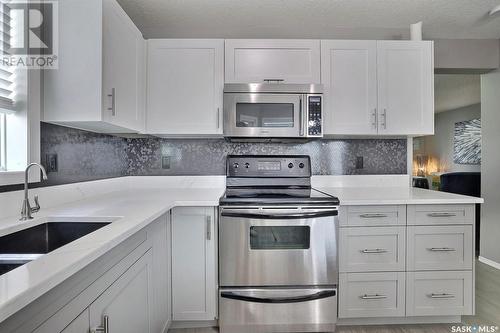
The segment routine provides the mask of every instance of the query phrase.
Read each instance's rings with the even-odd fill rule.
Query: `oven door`
[[[219,290],[219,325],[221,333],[259,333],[282,332],[334,332],[337,320],[337,297],[335,288],[272,288],[226,289]]]
[[[219,231],[219,251],[220,285],[224,287],[237,286],[277,286],[336,285],[338,281],[337,252],[337,208],[305,208],[300,209],[274,208],[246,209],[242,208],[221,208]]]
[[[301,94],[239,93],[224,93],[224,135],[231,137],[299,137],[304,136],[304,117]]]

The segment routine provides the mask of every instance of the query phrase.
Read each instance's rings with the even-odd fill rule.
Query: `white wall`
[[[481,195],[486,202],[482,205],[480,255],[483,257],[494,261],[500,264],[500,153],[500,71],[496,71],[491,73],[483,75],[481,79],[482,123],[482,164]]]
[[[440,161],[440,165],[446,168],[441,171],[450,172],[481,172],[481,166],[479,165],[457,164],[453,162],[454,138],[454,129],[455,123],[468,120],[479,118],[481,117],[481,104],[475,104],[469,106],[436,114],[435,119],[435,135],[424,137],[424,151],[436,158]]]

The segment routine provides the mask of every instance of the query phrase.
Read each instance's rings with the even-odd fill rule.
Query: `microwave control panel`
[[[322,137],[322,95],[308,95],[307,98],[308,104],[308,108],[307,137]]]

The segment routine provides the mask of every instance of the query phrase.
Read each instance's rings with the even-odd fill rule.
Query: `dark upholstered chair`
[[[477,197],[480,197],[481,193],[481,173],[477,172],[456,172],[444,174],[440,176],[440,191],[441,191],[459,194]],[[479,250],[480,232],[480,205],[476,203],[476,254]]]

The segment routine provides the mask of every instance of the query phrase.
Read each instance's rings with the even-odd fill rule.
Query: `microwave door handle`
[[[220,216],[227,217],[245,218],[252,219],[307,219],[323,217],[335,216],[339,215],[337,210],[325,210],[327,211],[311,212],[298,213],[280,214],[270,214],[272,213],[267,214],[242,212],[228,212],[222,211]]]
[[[300,136],[304,136],[304,121],[303,102],[303,98],[302,94],[299,98],[299,134]]]
[[[336,295],[336,290],[325,290],[314,293],[301,296],[285,297],[256,297],[234,292],[221,292],[221,297],[224,298],[243,301],[249,302],[260,303],[294,303],[310,301],[316,300],[329,297],[332,297]]]

